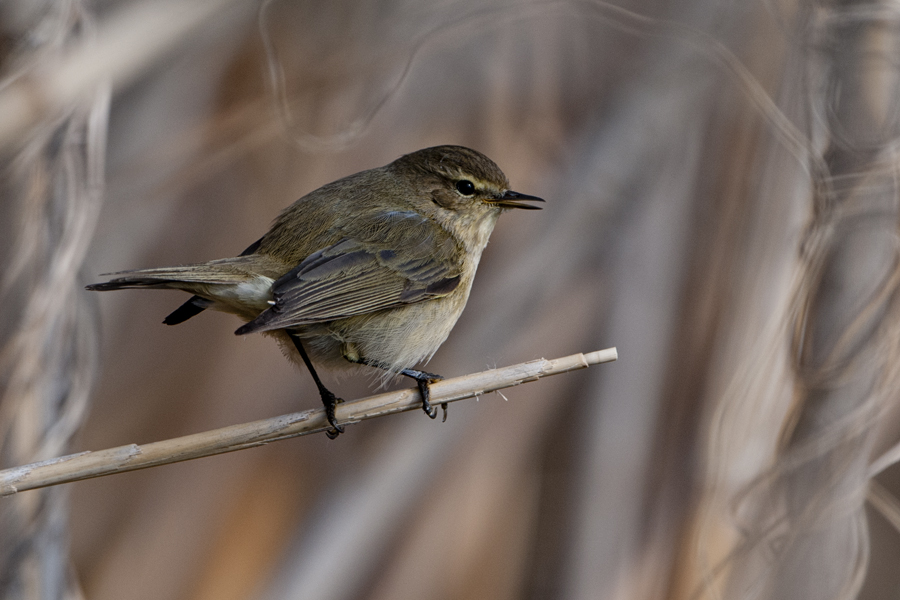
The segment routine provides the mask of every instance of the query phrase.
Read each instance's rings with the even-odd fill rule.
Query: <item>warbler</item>
[[[491,159],[470,148],[446,145],[423,149],[406,155],[385,166],[353,174],[316,189],[290,205],[275,220],[269,231],[236,257],[183,266],[144,269],[105,274],[115,279],[86,286],[88,290],[104,291],[131,288],[181,289],[194,295],[162,321],[167,325],[179,324],[209,308],[234,314],[247,322],[234,333],[241,335],[259,332],[275,337],[288,357],[299,365],[298,357],[306,365],[318,389],[331,427],[327,432],[332,439],[344,430],[335,417],[335,404],[342,401],[323,385],[310,359],[327,366],[355,364],[383,369],[388,376],[399,374],[416,380],[425,412],[433,419],[437,410],[430,405],[429,384],[442,377],[412,368],[430,359],[449,334],[466,305],[480,258],[500,214],[508,209],[538,209],[527,201],[544,202],[541,198],[511,191],[507,177]]]

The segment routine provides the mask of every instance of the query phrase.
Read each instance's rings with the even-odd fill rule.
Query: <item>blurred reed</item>
[[[89,598],[629,598],[888,598],[900,583],[894,565],[898,553],[897,386],[897,11],[889,2],[538,2],[269,0],[244,13],[217,13],[161,61],[144,60],[111,104],[106,196],[87,261],[90,273],[209,259],[242,250],[293,199],[323,183],[429,145],[460,142],[496,159],[515,186],[549,200],[539,220],[503,217],[482,262],[467,312],[430,367],[444,375],[617,344],[623,359],[607,368],[513,390],[517,403],[488,398],[453,411],[444,426],[411,415],[361,426],[336,442],[311,439],[72,486],[71,544],[75,571]],[[92,413],[72,451],[139,443],[316,406],[314,388],[263,339],[234,340],[228,316],[207,315],[171,329],[157,323],[181,298],[165,293],[122,295],[102,301],[102,371],[95,388]],[[25,358],[24,345],[59,353],[94,330],[70,269],[51,304],[33,303],[27,293],[52,273],[60,218],[37,211],[32,229],[44,235],[40,263],[5,258],[4,281],[33,278],[3,301],[3,357]],[[10,381],[59,391],[70,376],[86,398],[90,360],[67,360],[33,371],[4,361],[1,432],[13,427],[12,408],[25,398]],[[25,341],[18,333],[32,304],[84,335],[51,330],[43,316]],[[49,188],[73,211],[92,162],[81,158],[83,176]],[[29,526],[1,547],[0,567],[35,547]],[[2,205],[4,228],[26,231],[14,206],[26,206],[23,192]],[[27,135],[32,158],[52,149],[43,123]],[[66,549],[58,544],[43,566],[64,581]],[[37,49],[3,43],[3,74],[12,74],[9,56],[29,56]],[[3,257],[35,251],[5,235]],[[368,382],[339,381],[344,394],[364,393]],[[42,159],[40,169],[62,175],[62,164]],[[27,189],[20,175],[3,179],[9,189]],[[100,38],[110,5],[98,4]],[[45,412],[43,423],[72,423]]]
[[[81,294],[78,274],[93,233],[102,200],[106,146],[106,128],[110,96],[108,88],[96,87],[84,98],[45,118],[29,130],[26,138],[2,148],[2,228],[0,310],[0,465],[7,467],[26,461],[42,460],[66,452],[85,415],[97,364],[97,328],[95,309]],[[32,496],[13,499],[0,505],[0,595],[7,599],[78,598],[82,596],[68,558],[68,494],[66,490],[44,490]],[[2,57],[0,89],[8,90],[92,35],[94,21],[80,2],[2,7],[6,51]]]

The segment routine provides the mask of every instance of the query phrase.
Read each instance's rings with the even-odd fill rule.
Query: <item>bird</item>
[[[423,410],[433,419],[438,411],[430,404],[430,384],[443,377],[414,368],[430,359],[447,338],[466,305],[479,261],[500,214],[511,209],[539,209],[542,198],[513,191],[501,168],[484,154],[463,146],[443,145],[408,153],[384,166],[349,175],[312,191],[283,210],[266,233],[237,256],[195,264],[107,273],[114,279],[85,286],[88,291],[105,291],[137,288],[182,290],[193,295],[162,322],[176,326],[208,309],[234,314],[246,322],[234,332],[238,335],[262,333],[275,338],[290,361],[305,364],[319,392],[330,428],[326,432],[331,439],[344,431],[335,416],[335,405],[342,401],[323,384],[312,361],[326,367],[364,365],[382,370],[387,379],[398,374],[414,379],[421,394]]]

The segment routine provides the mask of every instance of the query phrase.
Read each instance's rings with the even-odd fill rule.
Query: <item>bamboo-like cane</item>
[[[88,451],[0,471],[0,496],[8,496],[22,491],[199,458],[258,446],[275,441],[323,431],[330,428],[323,409],[319,408],[142,445],[132,444],[99,451]],[[617,360],[616,347],[584,354],[577,354],[551,360],[541,359],[436,382],[430,386],[432,403],[438,405],[475,397],[494,391],[596,364]],[[416,388],[384,393],[338,404],[335,415],[340,424],[356,423],[363,420],[421,408],[421,398]]]

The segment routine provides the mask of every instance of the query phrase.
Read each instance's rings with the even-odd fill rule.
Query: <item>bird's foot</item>
[[[343,399],[337,397],[324,387],[321,391],[321,396],[327,419],[332,428],[325,432],[329,439],[334,439],[340,434],[344,432],[344,428],[337,423],[335,412],[335,408],[338,403],[344,403]]]
[[[437,414],[437,409],[430,404],[430,384],[437,381],[444,379],[441,375],[410,369],[403,369],[400,374],[413,378],[416,382],[422,398],[422,407],[425,413],[432,419],[436,418]],[[446,419],[446,403],[440,404],[444,410],[444,422]]]

